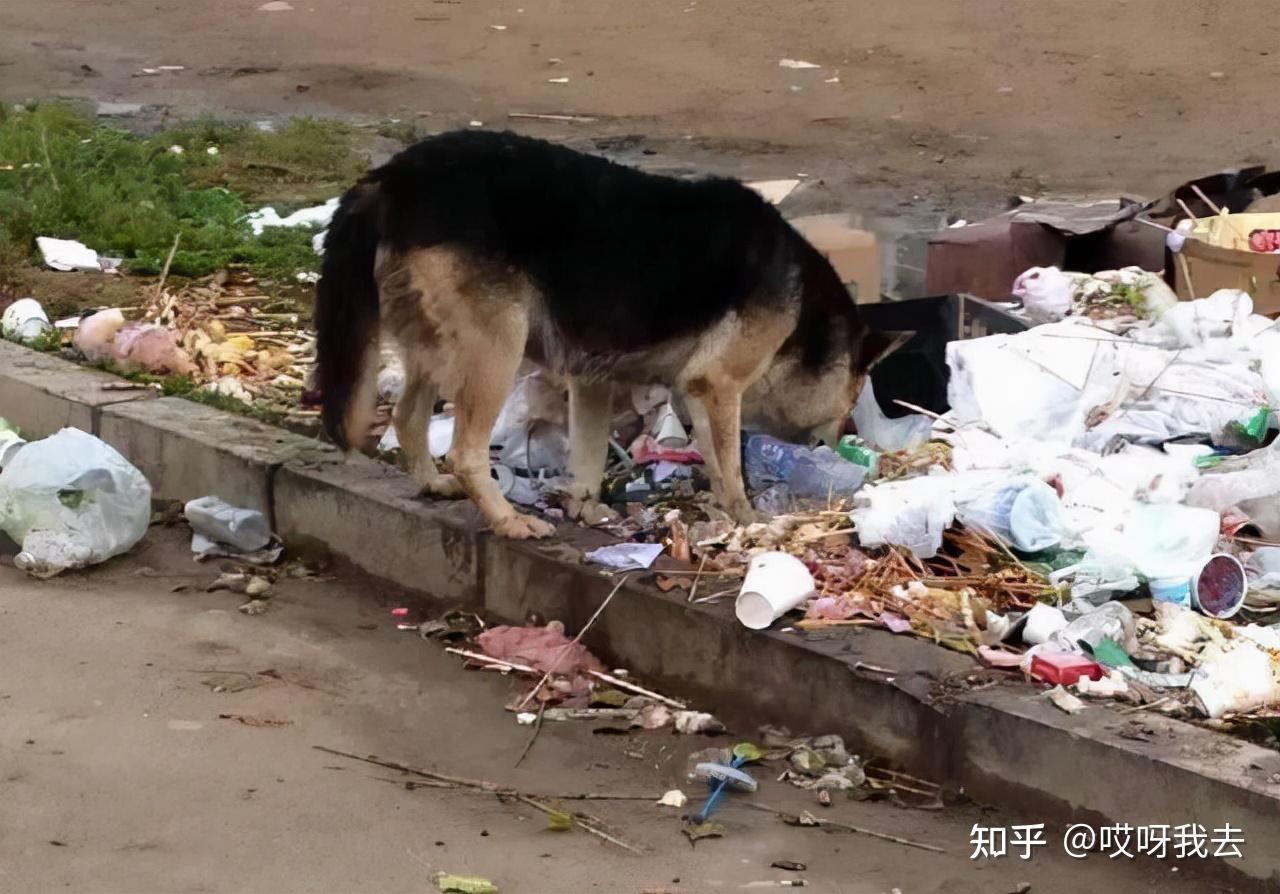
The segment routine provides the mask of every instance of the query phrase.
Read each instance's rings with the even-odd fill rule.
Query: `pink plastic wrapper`
[[[703,456],[695,449],[675,449],[664,447],[657,442],[651,435],[645,434],[636,439],[631,445],[630,452],[635,462],[642,465],[664,461],[681,464],[703,464]]]
[[[181,375],[195,372],[196,368],[184,350],[179,346],[170,330],[153,324],[130,323],[126,325],[117,332],[111,346],[110,357],[126,369],[142,369],[152,373]]]
[[[554,667],[554,675],[572,678],[571,693],[578,696],[590,690],[591,682],[587,671],[604,671],[604,667],[582,644],[572,644],[558,626],[534,627],[496,626],[485,631],[476,639],[482,651],[489,656],[511,662],[530,666],[544,673]]]

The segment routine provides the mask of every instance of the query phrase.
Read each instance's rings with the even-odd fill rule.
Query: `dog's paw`
[[[554,526],[548,522],[532,516],[520,514],[515,514],[501,520],[493,525],[493,531],[496,535],[504,538],[517,540],[540,539],[551,536],[555,530]]]
[[[422,495],[440,499],[460,499],[465,497],[466,493],[457,477],[451,474],[437,474],[431,479],[419,479]]]
[[[744,499],[732,503],[725,507],[735,521],[744,526],[769,520],[767,514],[756,510],[748,501]]]

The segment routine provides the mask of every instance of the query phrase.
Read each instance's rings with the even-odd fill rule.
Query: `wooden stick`
[[[1139,223],[1170,233],[1176,233],[1176,230],[1151,220],[1139,217],[1136,217],[1132,219]]]
[[[680,710],[687,710],[687,704],[644,688],[638,685],[604,672],[588,670],[588,674],[594,678],[610,684],[616,688],[642,695]],[[459,655],[469,659],[485,663],[497,669],[534,674],[539,672],[533,667],[518,664],[460,648],[446,647],[445,652]],[[523,707],[523,701],[516,709]]]
[[[807,618],[796,622],[794,626],[803,630],[817,630],[835,627],[849,627],[876,626],[880,624],[878,619],[861,618],[857,619],[835,619]]]
[[[936,853],[947,853],[945,849],[913,840],[871,830],[849,824],[817,817],[809,814],[814,824],[820,827],[827,826],[844,830]],[[798,819],[796,815],[758,802],[743,802],[750,808],[772,813],[785,820],[790,819]]]
[[[529,120],[577,123],[591,123],[596,121],[596,117],[567,114],[550,114],[519,112],[509,112],[508,118],[514,120]]]
[[[643,854],[642,850],[607,833],[575,814],[570,814],[575,825],[592,834],[636,854]],[[563,813],[530,797],[523,795],[515,795],[517,800],[550,815],[554,813]]]
[[[1197,184],[1191,184],[1192,191],[1203,201],[1208,205],[1215,215],[1220,215],[1223,213],[1221,208],[1208,197]]]
[[[686,601],[689,603],[693,602],[709,554],[705,552],[703,554],[688,596]]]
[[[687,710],[687,704],[644,688],[628,681],[603,672],[595,671],[587,671],[591,676],[602,681],[610,684],[617,688],[645,696],[679,710]]]
[[[562,648],[544,675],[534,687],[517,706],[518,710],[526,705],[550,678],[552,674],[573,646],[577,645],[626,582],[630,575],[624,575],[615,586],[588,621],[574,638]]]
[[[546,704],[544,701],[540,706],[537,718],[535,722],[533,731],[514,766],[517,769],[527,756],[540,733],[546,708]]]
[[[162,269],[161,274],[156,286],[155,297],[157,300],[161,297],[166,280],[174,257],[179,244],[182,233],[180,229],[175,233],[175,238]]]
[[[474,790],[513,797],[522,794],[546,800],[602,800],[659,801],[663,794],[621,794],[596,792],[552,794],[522,793],[512,787],[508,787],[485,781],[451,776],[369,756],[364,756],[313,744],[313,749],[326,753],[391,769],[443,783],[450,787]]]

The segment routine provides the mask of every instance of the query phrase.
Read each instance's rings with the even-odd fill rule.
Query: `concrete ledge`
[[[333,448],[306,437],[190,401],[173,397],[116,405],[102,410],[98,435],[128,458],[149,478],[155,499],[183,501],[206,495],[217,495],[231,503],[272,513],[271,487],[275,470],[289,460],[340,461],[340,454]]]
[[[104,384],[121,382],[118,377],[0,340],[0,415],[19,428],[28,439],[45,437],[67,426],[97,434],[100,409],[111,405],[155,398],[154,390],[107,391],[102,388]]]
[[[365,570],[394,583],[444,599],[465,602],[478,610],[481,600],[483,522],[477,509],[468,501],[428,502],[417,497],[418,488],[407,476],[388,465],[358,455],[343,463],[291,461],[279,469],[274,478],[275,527],[287,544],[303,548],[319,543]]]

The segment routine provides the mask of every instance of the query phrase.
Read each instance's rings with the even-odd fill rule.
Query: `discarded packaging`
[[[37,246],[47,266],[55,270],[66,272],[73,271],[112,272],[119,266],[120,260],[101,257],[98,253],[79,242],[72,240],[55,239],[48,237],[36,237]]]
[[[98,563],[129,550],[146,534],[151,518],[151,488],[144,475],[102,440],[73,428],[66,428],[51,436],[27,445],[0,473],[0,528],[23,549],[14,563],[35,577],[48,577],[68,569]]]
[[[11,463],[18,453],[28,443],[21,436],[18,430],[14,428],[4,419],[0,416],[0,471]]]
[[[664,548],[662,544],[628,543],[620,543],[598,548],[586,554],[586,559],[620,571],[648,569],[662,552]]]
[[[817,592],[813,576],[800,560],[786,553],[778,552],[766,552],[755,557],[748,568],[741,590],[735,603],[735,614],[739,621],[750,629],[765,629],[784,614],[794,609]]]
[[[476,876],[461,876],[440,872],[434,878],[436,885],[443,894],[499,894],[499,889],[488,879]],[[291,8],[286,4],[280,3],[282,7]],[[272,6],[277,4],[266,4]]]
[[[14,302],[6,308],[0,320],[0,333],[5,339],[21,343],[29,343],[39,338],[51,329],[51,324],[43,308],[37,300],[25,297]]]
[[[125,325],[125,318],[118,308],[110,308],[82,318],[76,329],[72,342],[73,346],[91,362],[101,361],[110,357],[112,344],[117,334]]]

